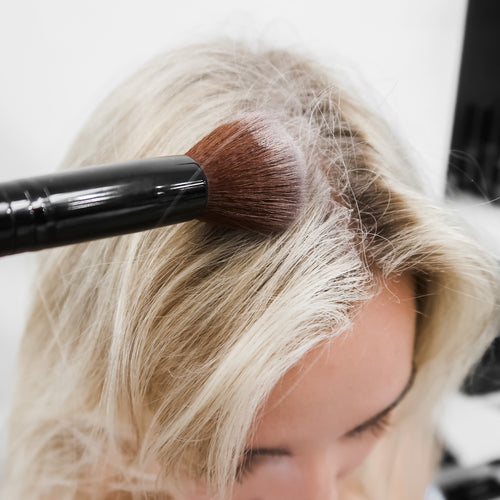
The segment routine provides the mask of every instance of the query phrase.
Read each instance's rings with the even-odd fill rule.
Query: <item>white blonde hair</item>
[[[107,493],[120,491],[134,498],[152,498],[155,491],[169,498],[190,479],[200,479],[221,495],[230,488],[255,415],[280,377],[318,343],[348,330],[358,307],[375,295],[386,280],[408,273],[414,276],[418,298],[418,320],[414,359],[417,369],[416,384],[396,414],[395,425],[351,478],[361,495],[374,500],[421,499],[439,458],[433,411],[446,392],[456,389],[492,339],[498,280],[494,263],[462,230],[452,216],[422,195],[411,165],[391,129],[329,69],[307,54],[222,38],[174,50],[154,59],[126,81],[97,108],[71,148],[63,164],[64,169],[145,157],[182,154],[217,126],[246,111],[261,111],[279,120],[304,152],[308,169],[308,204],[297,222],[285,233],[269,237],[213,226],[197,221],[42,252],[37,290],[20,349],[17,382],[9,423],[9,437],[2,494],[11,500],[34,498],[105,498]]]

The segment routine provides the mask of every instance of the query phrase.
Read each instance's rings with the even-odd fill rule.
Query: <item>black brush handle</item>
[[[57,172],[53,174],[11,181],[0,184],[0,256],[47,248],[149,229],[194,219],[203,213],[207,203],[208,189],[206,176],[198,164],[189,156],[179,155],[134,160],[126,162]]]

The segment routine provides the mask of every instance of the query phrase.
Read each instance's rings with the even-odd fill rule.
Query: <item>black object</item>
[[[207,179],[199,164],[188,156],[180,155],[135,160],[121,163],[63,171],[52,174],[7,182],[0,185],[0,256],[46,248],[138,231],[190,220],[200,216],[206,207],[208,192]]]
[[[489,347],[472,373],[469,374],[462,386],[461,391],[468,395],[481,395],[493,392],[500,391],[500,336],[498,336]]]
[[[441,469],[435,479],[435,483],[439,488],[447,500],[497,500],[500,496],[500,468],[494,463],[471,467],[449,466]]]
[[[492,478],[486,478],[484,479],[473,479],[459,483],[451,487],[443,489],[443,492],[447,500],[493,500],[499,498],[500,494],[500,485],[496,479]]]
[[[448,169],[448,194],[458,190],[469,192],[491,201],[498,202],[500,197],[500,13],[500,2],[496,0],[470,0],[468,5],[458,90],[456,102],[451,148]]]

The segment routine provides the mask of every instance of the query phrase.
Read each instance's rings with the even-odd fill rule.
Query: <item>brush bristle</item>
[[[208,202],[206,211],[201,219],[214,224],[266,233],[278,232],[286,229],[297,217],[303,206],[305,194],[305,161],[303,153],[297,146],[292,138],[280,123],[258,113],[249,113],[231,122],[221,125],[202,139],[185,154],[200,164],[206,175],[208,183]]]

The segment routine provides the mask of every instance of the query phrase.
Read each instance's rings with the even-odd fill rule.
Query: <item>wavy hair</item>
[[[417,284],[418,319],[414,359],[417,370],[415,385],[395,415],[395,424],[351,478],[359,494],[372,500],[420,499],[439,461],[440,447],[435,431],[436,412],[444,395],[458,388],[493,338],[499,281],[495,262],[464,231],[459,220],[427,197],[401,142],[387,124],[336,69],[322,65],[309,53],[222,38],[169,51],[150,61],[108,96],[91,116],[67,154],[62,168],[83,167],[143,157],[182,154],[209,132],[241,112],[263,112],[280,121],[304,153],[307,165],[307,204],[297,222],[283,234],[267,236],[213,226],[199,221],[42,251],[35,295],[20,348],[16,386],[8,426],[8,442],[2,493],[10,500],[36,498],[174,498],[192,480],[203,480],[215,494],[225,495],[232,484],[247,436],[259,408],[281,376],[317,344],[348,330],[359,307],[376,294],[386,280],[410,272]]]

